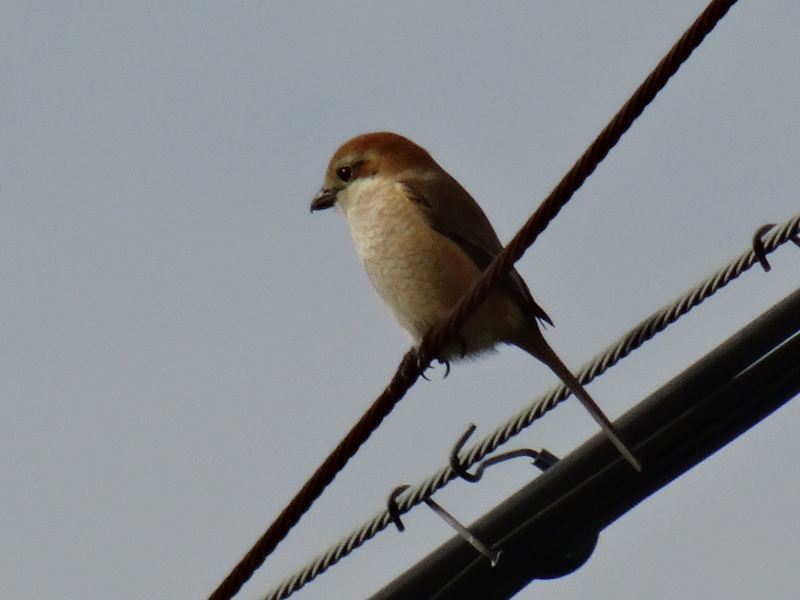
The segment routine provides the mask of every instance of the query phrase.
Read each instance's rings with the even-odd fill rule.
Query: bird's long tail
[[[537,326],[536,334],[523,343],[513,342],[518,346],[548,366],[580,401],[590,414],[600,426],[608,438],[623,456],[637,471],[641,471],[642,467],[640,462],[624,442],[613,424],[581,384],[546,341]]]

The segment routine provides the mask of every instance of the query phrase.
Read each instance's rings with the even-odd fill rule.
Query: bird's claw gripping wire
[[[446,378],[450,374],[451,366],[449,359],[438,357],[432,357],[426,347],[421,344],[408,353],[405,357],[401,366],[406,371],[417,370],[420,376],[427,381],[431,379],[425,374],[431,367],[432,360],[436,360],[440,364],[445,365],[445,372],[442,378]]]
[[[451,363],[446,359],[437,359],[437,361],[445,366],[445,372],[443,376],[443,380],[445,377],[446,379],[449,374],[451,369]]]

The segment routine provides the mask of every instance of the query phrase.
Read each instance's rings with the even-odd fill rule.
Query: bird
[[[335,151],[328,164],[322,187],[312,200],[310,207],[312,213],[337,206],[346,218],[357,253],[373,286],[399,325],[419,344],[430,330],[441,323],[503,248],[502,244],[484,211],[464,187],[435,161],[428,151],[404,136],[386,131],[361,134],[344,143]],[[478,356],[503,344],[519,347],[551,369],[581,402],[625,459],[639,472],[642,465],[621,438],[613,424],[544,338],[539,322],[553,325],[551,318],[534,299],[527,285],[516,269],[512,268],[448,343],[437,358],[444,363]]]

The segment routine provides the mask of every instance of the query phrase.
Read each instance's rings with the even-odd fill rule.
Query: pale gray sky
[[[0,470],[0,597],[17,599],[203,599],[238,560],[386,383],[409,344],[368,285],[340,214],[307,212],[329,156],[342,141],[367,130],[392,129],[424,145],[481,203],[506,241],[704,6],[703,0],[575,2],[339,2],[10,2],[0,10]],[[557,325],[547,338],[575,369],[635,323],[744,250],[754,229],[798,213],[800,4],[766,0],[736,6],[517,267]],[[795,401],[605,531],[593,559],[570,578],[531,585],[518,598],[793,598],[800,586],[800,520],[797,512],[800,405]],[[519,351],[510,348],[480,362],[456,366],[448,379],[419,383],[239,596],[254,599],[380,509],[393,486],[418,481],[445,462],[450,447],[471,421],[485,433],[555,382],[552,374]],[[769,275],[755,269],[589,387],[610,415],[615,417],[781,298],[800,281],[800,251],[789,245],[775,253]],[[407,532],[387,531],[296,595],[301,600],[366,597],[453,533],[422,506],[406,517]],[[479,484],[454,483],[436,498],[465,523],[480,515],[534,475],[522,461],[497,467]],[[571,399],[513,442],[565,454],[597,430],[589,416]]]

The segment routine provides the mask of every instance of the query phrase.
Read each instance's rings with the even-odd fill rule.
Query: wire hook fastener
[[[453,528],[454,528],[460,537],[476,549],[477,551],[488,559],[493,567],[497,564],[501,553],[501,550],[493,550],[477,538],[463,525],[454,517],[440,505],[430,498],[425,498],[423,501],[441,518]],[[410,486],[406,485],[402,485],[395,488],[390,494],[387,503],[387,508],[390,518],[394,523],[400,532],[404,532],[405,528],[401,520],[399,508],[397,504],[397,497]]]
[[[773,223],[769,223],[758,228],[754,234],[752,242],[752,248],[755,255],[765,272],[768,272],[772,269],[766,257],[766,252],[762,237],[777,225]],[[789,239],[798,247],[800,247],[800,236],[797,232],[789,236]]]
[[[397,504],[397,498],[401,493],[409,488],[409,485],[399,485],[390,494],[387,501],[387,510],[390,518],[397,528],[399,532],[404,532],[405,527],[401,520],[399,508]]]
[[[766,252],[762,237],[777,225],[773,223],[769,223],[761,226],[755,232],[752,239],[752,248],[755,256],[766,273],[772,269],[766,256]]]
[[[469,438],[476,429],[475,424],[471,424],[451,450],[449,463],[452,469],[460,478],[472,483],[478,482],[482,477],[486,468],[511,459],[525,456],[533,459],[533,465],[544,471],[558,461],[557,457],[545,449],[538,451],[526,448],[511,451],[499,454],[484,460],[479,463],[474,474],[470,473],[459,459],[459,454]]]
[[[426,498],[424,502],[439,516],[452,527],[456,530],[460,537],[470,544],[490,561],[492,567],[497,565],[502,550],[493,550],[479,540],[464,526],[440,505],[430,498]]]

